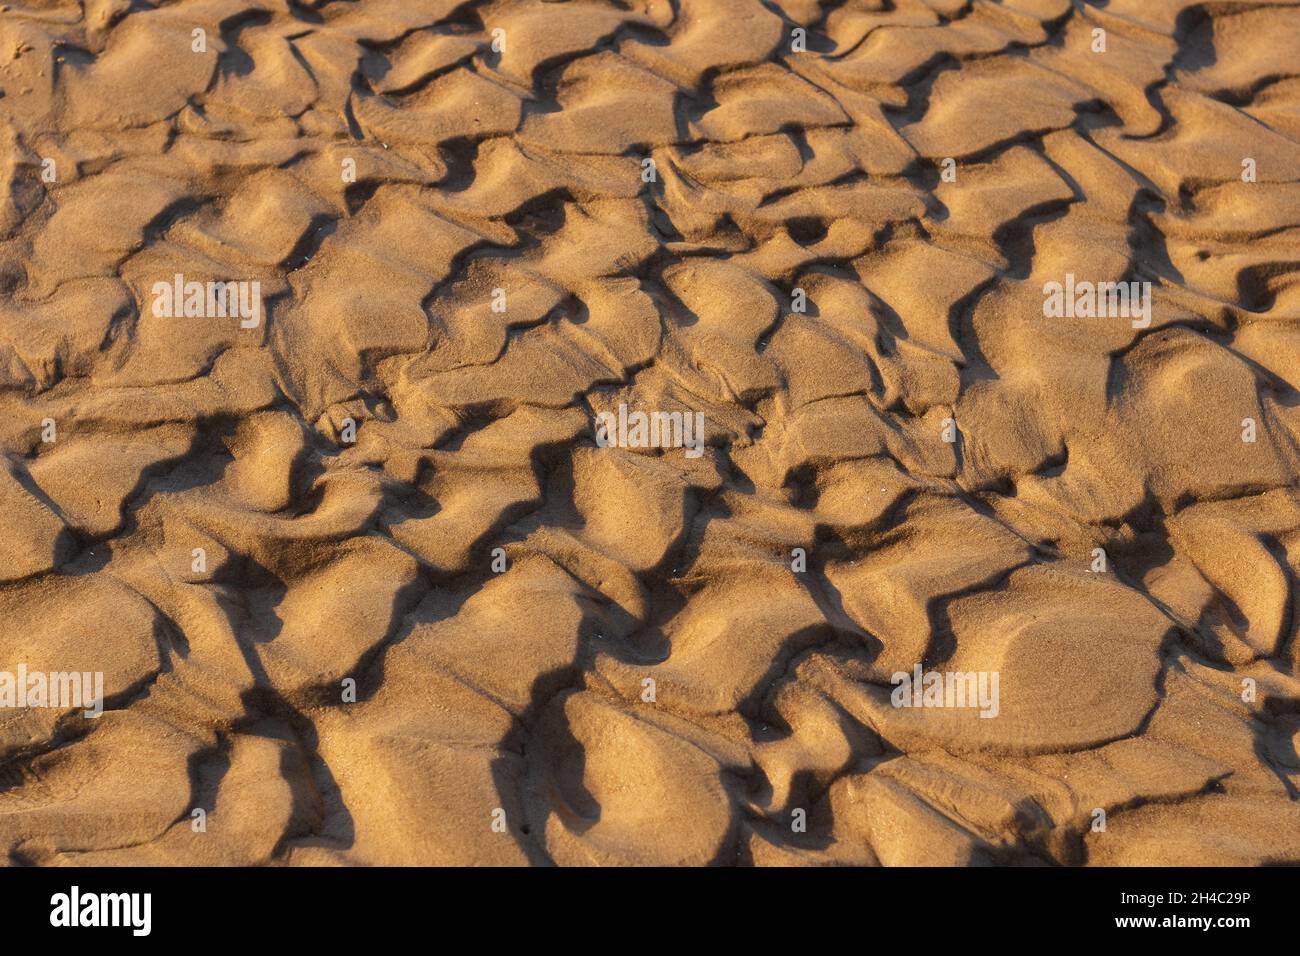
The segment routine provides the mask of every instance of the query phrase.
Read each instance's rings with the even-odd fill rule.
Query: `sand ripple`
[[[0,847],[12,863],[1234,863],[1300,860],[1300,692],[1296,602],[1300,557],[1300,12],[1292,6],[1133,0],[1079,8],[1061,0],[817,4],[811,0],[199,2],[147,4],[10,3],[0,15],[0,668],[103,671],[107,713],[91,720],[76,709],[0,709]],[[916,668],[1000,675],[1000,714],[892,706],[892,676]],[[596,417],[620,408],[704,414],[703,452],[597,446]],[[262,320],[157,315],[155,284],[174,277],[260,283]],[[1044,317],[1045,282],[1151,281],[1151,319]]]

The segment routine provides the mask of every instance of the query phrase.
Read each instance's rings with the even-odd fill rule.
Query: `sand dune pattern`
[[[577,0],[27,1],[0,11],[0,430],[0,669],[104,674],[104,715],[54,706],[0,708],[0,847],[14,864],[1245,863],[1300,861],[1300,728],[1296,588],[1300,565],[1300,10],[1290,4],[943,0]],[[999,710],[893,706],[894,675],[915,670],[999,675]],[[596,440],[597,417],[626,410],[703,415],[703,452]],[[1151,318],[1043,314],[1046,284],[1149,281]],[[257,284],[258,321],[210,305],[213,282]]]

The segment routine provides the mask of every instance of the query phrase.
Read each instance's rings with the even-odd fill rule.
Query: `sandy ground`
[[[0,847],[7,862],[46,864],[1223,863],[1300,862],[1300,702],[1297,577],[1300,572],[1300,7],[1175,2],[711,0],[364,0],[348,2],[53,0],[0,7],[0,669]],[[15,691],[22,675],[102,674],[104,714]],[[954,676],[992,692],[979,708],[946,694]],[[1092,284],[1135,282],[1127,313]],[[654,412],[658,442],[636,427]]]

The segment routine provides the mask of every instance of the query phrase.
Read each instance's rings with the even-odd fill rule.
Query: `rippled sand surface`
[[[306,2],[10,2],[0,28],[0,670],[103,673],[103,716],[69,706],[0,707],[0,851],[18,864],[1225,864],[1300,861],[1300,608],[1300,8],[1286,4],[748,0],[377,0]],[[1150,290],[1146,315],[1050,314],[1050,289],[1120,281]],[[995,706],[898,706],[901,674],[997,680]],[[615,428],[621,410],[703,422],[696,447],[647,447]],[[253,309],[216,314],[186,283],[237,282]]]

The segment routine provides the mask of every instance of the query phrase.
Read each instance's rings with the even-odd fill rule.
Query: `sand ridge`
[[[941,0],[565,0],[196,0],[159,4],[48,1],[0,10],[0,670],[102,672],[106,713],[90,719],[74,706],[0,706],[0,848],[9,864],[1231,864],[1299,861],[1300,287],[1300,11],[1294,4]],[[923,694],[926,675],[997,675],[996,708],[959,706]],[[1093,285],[1090,308],[1045,315],[1048,286],[1133,282],[1133,316]],[[897,674],[917,675],[920,692],[899,706]]]

